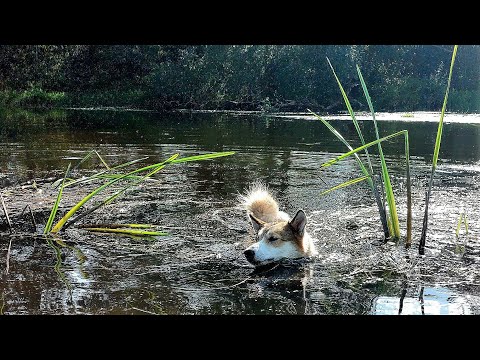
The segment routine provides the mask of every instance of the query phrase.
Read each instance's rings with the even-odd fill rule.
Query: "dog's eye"
[[[274,237],[269,237],[268,240],[269,242],[273,242],[279,239],[276,238]]]

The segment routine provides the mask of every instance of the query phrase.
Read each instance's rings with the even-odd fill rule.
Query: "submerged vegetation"
[[[363,176],[343,183],[320,193],[323,195],[337,189],[352,185],[364,180],[368,182],[373,193],[378,207],[386,241],[390,239],[400,239],[400,229],[394,194],[381,144],[384,141],[403,135],[405,142],[405,152],[407,199],[407,226],[405,247],[410,247],[412,239],[412,211],[411,188],[409,157],[409,149],[408,130],[403,130],[379,139],[378,126],[375,117],[375,111],[366,85],[359,67],[357,65],[357,71],[365,97],[370,109],[375,130],[376,140],[366,144],[362,133],[349,100],[337,75],[329,59],[327,59],[342,94],[345,104],[354,124],[362,145],[355,149],[345,140],[343,136],[326,121],[318,115],[309,111],[325,124],[330,131],[347,146],[350,151],[321,165],[324,167],[329,166],[353,154],[362,171]],[[440,118],[433,155],[431,176],[426,194],[425,211],[419,246],[419,254],[424,255],[426,233],[428,224],[428,207],[434,175],[438,160],[443,128],[443,123],[452,77],[452,72],[457,52],[457,46],[455,46],[451,58],[449,75]],[[378,189],[372,167],[369,154],[367,149],[374,145],[378,146],[379,157],[381,162],[381,168],[382,198],[378,193]],[[364,150],[368,164],[368,170],[357,153]],[[462,222],[460,217],[457,233]],[[388,218],[385,203],[384,198],[388,207]],[[468,229],[466,221],[464,226]]]

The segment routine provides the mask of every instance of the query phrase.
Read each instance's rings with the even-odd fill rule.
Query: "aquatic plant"
[[[455,240],[455,250],[454,252],[458,254],[463,254],[465,251],[465,247],[468,240],[468,222],[467,217],[465,212],[464,211],[460,213],[457,223],[457,226],[455,230],[456,239]],[[460,239],[460,232],[462,227],[462,223],[464,226],[464,239],[465,237],[463,244],[461,245],[459,241]]]
[[[52,228],[53,222],[57,213],[59,205],[62,195],[65,184],[65,181],[68,176],[70,172],[70,170],[71,164],[69,163],[60,187],[55,201],[51,211],[50,215],[44,228],[44,234],[46,234],[50,232]]]
[[[411,182],[410,175],[408,130],[403,130],[387,136],[380,138],[373,105],[360,69],[357,64],[357,71],[363,91],[371,113],[375,130],[376,140],[366,144],[362,133],[357,121],[349,100],[331,63],[327,57],[327,60],[342,94],[348,111],[356,129],[362,145],[354,149],[332,125],[315,113],[308,109],[317,119],[321,120],[334,135],[345,144],[350,151],[321,165],[323,167],[329,166],[353,154],[364,175],[348,181],[322,192],[321,195],[366,180],[369,184],[376,201],[385,235],[385,240],[391,238],[400,239],[400,229],[395,199],[381,143],[404,134],[406,170],[407,202],[407,225],[405,246],[409,248],[411,244],[412,220]],[[438,128],[432,164],[432,170],[428,189],[426,196],[425,214],[419,248],[419,255],[424,253],[425,240],[428,218],[428,206],[434,173],[437,165],[443,126],[443,122],[451,81],[453,67],[457,51],[457,45],[453,51],[447,87]],[[367,148],[377,144],[381,163],[382,200],[379,197],[372,166]],[[368,170],[357,153],[364,150],[367,158]],[[385,202],[385,198],[388,208],[388,219],[386,215]]]
[[[437,165],[443,130],[443,121],[445,113],[451,83],[453,68],[457,52],[458,46],[459,45],[455,45],[453,50],[450,67],[448,81],[439,123],[437,131],[436,139],[434,149],[430,178],[425,200],[425,209],[421,236],[419,246],[419,254],[423,255],[425,251],[426,236],[428,225],[428,208],[430,199],[434,176]]]
[[[108,166],[104,160],[97,154],[103,164],[108,169],[99,172],[89,177],[78,179],[69,179],[69,182],[65,183],[70,173],[70,165],[69,165],[59,188],[57,197],[44,230],[44,234],[53,233],[58,233],[66,224],[69,219],[80,210],[85,203],[94,198],[102,191],[123,180],[131,182],[121,189],[70,221],[67,225],[70,225],[101,207],[110,203],[117,199],[130,188],[137,185],[146,180],[169,164],[176,164],[186,162],[207,160],[231,155],[235,152],[218,152],[181,158],[178,158],[180,154],[175,154],[166,160],[158,163],[142,167],[138,169],[122,174],[112,174],[111,171],[117,170],[145,159],[138,159],[112,167]],[[84,197],[76,204],[52,227],[53,222],[57,212],[64,188],[71,185],[96,180],[109,180],[96,188]],[[121,230],[110,229],[111,232],[131,233],[138,236],[143,234],[151,236],[154,235],[152,231],[144,230]],[[79,162],[82,163],[96,151],[91,151]],[[141,177],[135,174],[150,171]],[[90,231],[100,231],[97,227]],[[157,232],[157,235],[166,235],[163,233]],[[109,229],[103,228],[104,232]],[[55,185],[60,185],[57,181]]]
[[[323,195],[331,191],[351,185],[364,180],[368,182],[376,201],[386,241],[391,238],[396,239],[400,239],[400,229],[394,194],[383,152],[381,142],[385,141],[397,136],[403,135],[405,140],[405,154],[407,174],[407,246],[409,246],[411,241],[411,203],[409,157],[409,150],[408,131],[404,130],[380,139],[373,105],[366,85],[359,67],[357,65],[357,71],[365,97],[372,115],[377,140],[366,144],[361,130],[349,100],[337,75],[329,59],[327,59],[342,94],[345,104],[354,124],[362,145],[355,150],[332,125],[315,113],[309,110],[316,118],[322,121],[333,134],[345,144],[350,151],[343,155],[326,163],[322,164],[322,167],[329,166],[348,156],[354,155],[356,160],[362,171],[363,176],[343,183],[325,191],[320,195]],[[377,145],[381,162],[381,174],[382,194],[382,198],[380,197],[378,187],[376,183],[370,158],[368,148],[373,145]],[[357,153],[363,150],[367,158],[368,166],[368,170]],[[385,198],[389,211],[389,216],[387,217],[385,202]]]
[[[465,230],[465,235],[468,235],[468,224],[467,217],[465,213],[466,212],[462,212],[459,217],[457,223],[456,231],[455,232],[457,240],[459,237],[460,232],[462,224],[464,224]]]

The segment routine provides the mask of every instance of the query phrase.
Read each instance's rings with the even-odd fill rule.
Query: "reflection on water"
[[[448,289],[440,287],[437,288],[421,287],[418,298],[406,297],[393,297],[379,296],[374,301],[372,309],[372,313],[376,315],[465,315],[469,315],[473,313],[467,299],[463,296],[457,294]]]
[[[168,114],[108,111],[57,111],[53,113],[38,114],[29,112],[11,114],[0,110],[0,169],[3,174],[31,178],[41,171],[63,169],[69,158],[82,156],[84,152],[94,148],[108,158],[120,161],[126,159],[125,153],[142,155],[174,150],[178,144],[185,150],[220,151],[230,149],[240,149],[255,152],[278,150],[287,155],[289,151],[321,152],[335,153],[344,151],[344,147],[320,121],[248,115],[177,113]],[[440,159],[455,162],[477,163],[480,159],[480,125],[467,123],[447,123],[444,128]],[[380,137],[404,129],[410,130],[410,155],[430,162],[438,124],[417,119],[414,123],[399,120],[380,122]],[[354,145],[359,144],[352,122],[345,120],[332,120],[332,124]],[[385,143],[386,153],[400,157],[404,151],[403,138]],[[362,125],[366,139],[375,139],[372,121],[364,121]]]
[[[398,313],[402,297],[402,314],[417,312],[422,285],[424,313],[461,311],[479,313],[478,267],[480,248],[478,243],[480,204],[477,199],[480,170],[480,127],[469,123],[448,123],[445,127],[431,208],[428,252],[431,256],[420,260],[411,252],[407,258],[401,243],[379,247],[372,244],[382,233],[376,208],[366,184],[362,183],[320,197],[319,192],[360,175],[354,160],[346,160],[322,171],[319,165],[345,150],[319,121],[239,114],[157,113],[78,111],[61,111],[53,114],[24,112],[12,113],[0,112],[0,186],[11,216],[17,226],[17,234],[10,236],[0,219],[0,260],[5,258],[9,239],[13,239],[8,277],[3,272],[0,284],[0,309],[7,314],[81,313],[122,314],[347,314]],[[96,220],[121,223],[153,223],[168,231],[171,235],[149,241],[111,234],[93,235],[74,227],[67,229],[59,242],[19,235],[23,231],[32,231],[30,214],[21,212],[29,202],[37,223],[44,225],[57,192],[43,178],[60,176],[70,161],[81,158],[95,148],[110,165],[148,156],[147,164],[159,162],[176,153],[190,155],[213,151],[237,151],[232,157],[166,167],[156,178],[160,181],[147,183],[129,192],[116,204],[99,210]],[[294,213],[301,208],[305,210],[319,255],[312,262],[291,264],[255,271],[244,259],[242,251],[254,236],[243,211],[237,208],[237,197],[255,178],[265,181],[277,196],[284,211]],[[396,119],[378,124],[383,135],[406,128],[410,130],[414,216],[414,248],[420,234],[425,184],[429,173],[436,126],[433,122],[406,123]],[[405,171],[403,163],[403,139],[384,145],[402,225],[406,222]],[[455,234],[458,218],[464,210],[469,217],[469,239],[459,239],[464,250],[459,254]],[[89,189],[65,189],[61,212],[87,194]],[[354,145],[357,141],[353,125],[344,119],[331,121]],[[366,138],[374,138],[371,122],[363,122]],[[84,164],[87,171],[101,165],[93,157]],[[37,189],[23,182],[36,179]],[[410,283],[407,291],[404,282],[407,277]]]

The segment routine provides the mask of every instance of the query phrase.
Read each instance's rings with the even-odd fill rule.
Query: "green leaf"
[[[378,144],[379,156],[381,161],[382,175],[383,182],[390,216],[393,227],[394,232],[393,233],[394,237],[399,238],[400,236],[400,230],[398,216],[397,212],[395,199],[384,155],[382,147],[380,141]],[[377,122],[375,117],[375,113],[371,99],[366,85],[360,69],[357,64],[357,71],[361,84],[364,94],[371,112],[375,130],[376,139],[379,140],[379,134]],[[407,233],[407,244],[411,238]]]
[[[320,166],[325,167],[326,167],[330,166],[343,159],[352,155],[354,155],[358,152],[384,141],[386,141],[398,136],[408,134],[408,130],[402,130],[390,135],[389,135],[377,140],[371,142],[356,148],[336,158],[324,163]]]
[[[424,256],[425,248],[426,236],[428,225],[428,214],[429,202],[431,194],[431,190],[433,185],[434,175],[437,165],[443,130],[443,121],[447,103],[451,82],[453,69],[458,47],[458,45],[455,45],[453,50],[450,67],[448,81],[445,95],[441,113],[440,119],[437,131],[436,140],[434,148],[430,178],[428,188],[426,195],[426,199],[424,216],[423,220],[422,231],[419,243],[419,254]]]
[[[465,231],[465,235],[468,235],[468,223],[466,214],[464,212],[464,219]]]
[[[88,177],[83,178],[75,180],[73,180],[65,184],[65,187],[70,186],[76,185],[80,183],[90,182],[100,178],[106,177],[110,174],[106,174],[110,171],[117,170],[134,164],[144,160],[148,159],[148,157],[142,157],[144,158],[137,159],[124,163],[118,165],[110,168],[109,170],[103,170]],[[115,174],[111,174],[112,177],[115,177]],[[119,174],[118,177],[123,176],[123,175]]]
[[[359,156],[355,152],[354,156],[364,176],[368,177],[367,181],[371,189],[376,201],[379,212],[380,218],[384,232],[385,238],[389,238],[389,230],[388,230],[386,217],[384,205],[381,200],[376,186],[371,177],[368,171],[361,160]],[[327,121],[309,109],[306,109],[319,120],[343,143],[349,150],[353,150],[352,146],[348,143],[344,137]]]
[[[117,233],[129,235],[140,236],[164,236],[168,235],[168,233],[159,231],[152,231],[140,230],[130,229],[108,228],[84,228],[84,230],[86,230],[94,232],[113,233]]]
[[[235,152],[231,151],[227,152],[222,152],[212,153],[187,157],[174,160],[172,163],[179,163],[192,161],[196,161],[207,160],[216,158],[220,157],[229,156],[235,154]]]
[[[319,195],[322,196],[332,191],[340,189],[357,183],[368,179],[370,177],[366,176],[362,176],[345,182],[341,184],[324,191]]]
[[[457,224],[456,230],[455,234],[456,232],[456,236],[457,238],[459,237],[459,233],[461,228],[463,217],[463,213],[461,213],[458,219]]]
[[[331,69],[339,87],[346,106],[349,113],[351,117],[362,144],[363,146],[365,143],[364,138],[353,110],[350,102],[345,91],[328,57],[327,56],[327,61]]]
[[[62,195],[64,187],[65,180],[67,177],[69,173],[71,165],[71,163],[69,163],[69,164],[66,171],[61,185],[58,192],[57,197],[50,214],[44,229],[44,234],[48,234],[51,230],[54,219],[58,210],[59,204],[62,197]]]
[[[451,61],[447,87],[442,108],[441,113],[440,119],[438,127],[432,163],[434,168],[436,168],[439,154],[443,129],[443,121],[447,103],[451,83],[453,68],[457,52],[458,46],[459,45],[455,45],[454,48]]]

